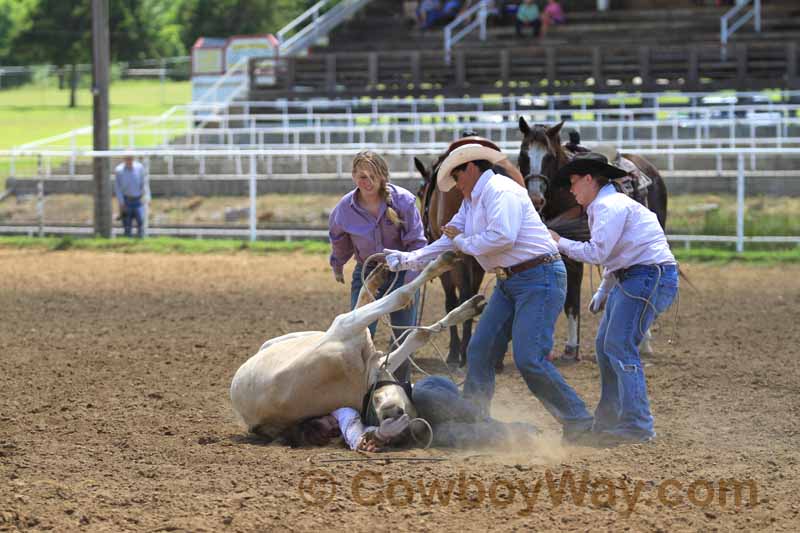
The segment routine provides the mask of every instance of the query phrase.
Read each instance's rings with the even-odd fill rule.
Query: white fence
[[[694,125],[697,137],[707,136],[710,127],[717,124],[731,128],[735,127],[734,119],[748,120],[752,128],[775,127],[775,137],[788,137],[787,128],[798,115],[795,105],[777,102],[800,101],[800,91],[770,91],[766,92],[714,93],[641,93],[581,95],[522,96],[496,98],[438,99],[356,99],[258,102],[242,101],[221,104],[210,101],[203,105],[175,106],[158,117],[131,117],[115,122],[111,127],[112,146],[129,146],[152,147],[169,145],[173,137],[189,134],[202,123],[229,124],[235,120],[247,121],[251,131],[264,126],[258,122],[267,121],[288,129],[304,125],[316,127],[334,120],[342,121],[349,128],[383,125],[387,122],[406,122],[418,126],[430,126],[426,120],[445,120],[453,131],[471,126],[466,122],[479,122],[485,119],[501,132],[500,122],[507,129],[514,129],[517,116],[524,116],[540,122],[570,120],[568,126],[596,132],[598,139],[604,138],[603,132],[611,127],[616,127],[616,135],[608,138],[633,140],[628,123],[645,119],[657,122],[671,121],[673,131]],[[79,128],[69,132],[23,145],[21,149],[44,148],[87,147],[91,141],[91,129]],[[242,80],[232,78],[218,86],[219,91],[242,93],[244,86]],[[719,119],[728,120],[723,123],[710,122]],[[651,138],[659,136],[657,131],[651,134]],[[230,112],[231,106],[241,112]],[[327,117],[338,112],[339,117]],[[287,140],[292,132],[286,131]],[[272,109],[273,113],[260,112]]]
[[[370,114],[326,114],[322,115],[266,114],[207,116],[197,126],[188,115],[176,116],[171,110],[160,117],[131,117],[110,122],[110,140],[114,147],[146,148],[183,146],[197,148],[265,148],[271,145],[299,145],[309,143],[330,148],[343,144],[392,143],[399,145],[444,142],[461,137],[463,130],[473,130],[500,143],[506,143],[520,138],[517,115],[506,115],[489,111],[465,113],[403,113],[376,117]],[[759,106],[704,108],[694,113],[683,110],[665,112],[662,118],[644,120],[645,112],[622,110],[598,110],[592,120],[580,119],[576,113],[556,111],[526,115],[528,121],[553,124],[565,119],[567,129],[576,130],[587,140],[646,144],[652,147],[679,146],[683,143],[700,147],[718,144],[723,139],[726,146],[757,145],[760,137],[772,138],[780,146],[800,133],[800,106],[788,105],[771,108]],[[43,149],[85,150],[91,146],[91,127],[86,127],[23,145],[18,150]]]
[[[670,240],[689,242],[735,242],[737,251],[741,252],[747,242],[800,243],[800,236],[780,236],[746,237],[744,231],[746,179],[756,176],[755,172],[747,169],[748,160],[752,163],[761,157],[770,156],[789,157],[800,161],[800,148],[724,149],[717,150],[697,149],[643,149],[638,151],[642,155],[652,157],[667,157],[673,166],[686,158],[701,156],[719,161],[734,161],[735,166],[724,169],[707,169],[708,175],[733,175],[736,179],[737,213],[736,236],[704,235],[671,235]],[[155,158],[200,158],[229,157],[236,161],[237,174],[232,178],[247,179],[249,204],[247,236],[252,240],[262,237],[281,235],[267,233],[257,227],[256,199],[257,181],[274,179],[270,172],[264,172],[263,162],[267,162],[268,168],[275,157],[297,157],[306,162],[304,170],[291,177],[295,180],[316,178],[307,173],[308,159],[314,157],[336,158],[338,176],[347,176],[344,163],[354,155],[354,150],[312,150],[302,149],[291,153],[278,150],[246,150],[221,152],[217,150],[144,150],[139,153],[150,167],[149,160]],[[386,148],[381,153],[386,157],[407,161],[410,172],[413,168],[413,156],[434,156],[440,153],[438,149],[402,148]],[[169,228],[153,229],[149,233],[165,232],[169,234],[177,234],[181,232],[207,236],[237,235],[242,229],[228,231],[214,228],[193,228],[189,229]],[[98,157],[116,160],[124,155],[124,151],[83,151],[78,155],[85,158]],[[74,156],[72,151],[28,151],[14,155],[37,156],[45,158]],[[283,238],[321,237],[318,231],[309,233],[304,230],[288,230]],[[39,226],[27,226],[23,228],[0,228],[1,232],[13,232],[29,233],[31,227],[37,227],[36,232],[56,232],[52,229],[46,230],[43,223]],[[11,152],[0,152],[0,157],[9,157]],[[772,175],[776,175],[776,170],[769,170]],[[69,231],[92,231],[87,229]]]

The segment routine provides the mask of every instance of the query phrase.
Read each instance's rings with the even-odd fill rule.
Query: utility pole
[[[95,151],[105,151],[109,149],[109,99],[108,95],[109,81],[109,56],[110,52],[109,33],[109,17],[108,0],[92,0],[93,83],[92,89],[93,99],[93,145]],[[94,234],[108,238],[112,236],[111,186],[109,176],[110,161],[103,157],[94,157],[93,162],[93,172],[95,188],[94,195]]]

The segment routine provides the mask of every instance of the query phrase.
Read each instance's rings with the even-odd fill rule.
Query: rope
[[[423,450],[429,448],[433,441],[433,430],[431,426],[428,421],[422,418],[416,418],[410,421],[410,425],[418,421],[422,423],[427,426],[428,432],[428,437],[427,441],[423,447],[421,442],[417,437],[413,430],[410,431],[412,437],[416,444],[422,446]]]
[[[420,329],[425,329],[419,325],[423,313],[419,313],[416,321],[417,325],[413,326],[393,326],[390,321],[386,316],[382,316],[379,320],[389,328],[391,338],[390,351],[395,348],[400,346],[401,341],[409,334],[411,330]],[[369,256],[364,262],[364,266],[361,273],[362,286],[374,300],[378,299],[375,294],[371,291],[366,283],[366,278],[367,266],[370,262],[377,261],[386,255],[381,252],[379,252]],[[440,351],[438,347],[432,341],[429,343],[433,345],[453,381],[457,382],[456,378],[451,371]],[[430,374],[419,366],[416,362],[413,357],[409,355],[408,360],[413,367],[422,374],[426,376],[430,376]],[[393,289],[399,276],[396,274],[391,283],[384,292],[384,296],[390,293]],[[395,336],[394,329],[401,329],[406,330],[401,334],[399,338]],[[385,370],[388,363],[388,358],[387,356],[379,369]],[[463,382],[463,381],[456,383],[460,386]],[[371,394],[375,394],[373,389]]]

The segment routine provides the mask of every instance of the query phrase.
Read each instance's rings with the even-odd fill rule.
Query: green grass
[[[282,241],[258,241],[254,242],[225,239],[188,239],[165,237],[142,239],[119,238],[113,239],[61,237],[9,237],[1,236],[0,247],[34,249],[44,249],[53,251],[78,250],[105,251],[123,253],[153,253],[168,254],[172,253],[189,254],[226,254],[244,252],[259,254],[300,251],[313,254],[326,254],[330,252],[330,246],[327,242],[307,240],[290,242]]]
[[[738,254],[733,250],[709,248],[709,247],[681,249],[674,245],[672,250],[677,260],[684,262],[698,262],[724,264],[736,262],[765,264],[786,263],[800,263],[800,247],[789,249],[755,250],[745,250],[742,254]],[[754,246],[749,244],[746,246]]]
[[[5,150],[31,142],[63,133],[92,124],[93,103],[89,87],[80,87],[77,94],[77,107],[68,108],[69,89],[60,90],[54,83],[47,84],[39,83],[0,91],[0,150]],[[166,82],[162,85],[158,80],[127,80],[113,82],[110,87],[110,120],[132,116],[157,116],[173,106],[189,103],[191,97],[190,82]],[[38,162],[33,158],[22,158],[15,162],[16,175],[36,175]],[[5,189],[5,179],[10,173],[9,159],[2,158],[0,162],[0,190]],[[77,145],[92,146],[91,134],[76,137]],[[112,148],[127,143],[127,139],[121,139],[112,134],[110,141]],[[137,143],[142,144],[154,141],[140,134],[136,139]],[[60,161],[51,161],[54,168]],[[65,140],[61,146],[69,146]]]
[[[78,91],[76,108],[68,108],[69,90],[40,84],[0,91],[0,149],[7,149],[92,124],[92,98],[89,87],[81,87]],[[162,86],[158,80],[127,80],[112,82],[109,95],[111,119],[122,118],[134,115],[159,115],[173,106],[189,103],[191,96],[190,82],[167,82]]]
[[[323,241],[259,241],[252,243],[240,240],[212,239],[203,240],[163,237],[140,240],[124,238],[111,239],[60,237],[0,237],[0,248],[32,249],[53,251],[82,250],[101,252],[131,253],[184,254],[223,254],[246,253],[261,254],[298,252],[323,255],[329,253],[330,245]],[[735,262],[763,264],[790,263],[800,263],[800,247],[792,249],[747,250],[741,255],[732,250],[704,247],[700,248],[682,249],[676,246],[673,250],[679,261],[723,264]]]
[[[692,194],[671,196],[669,200],[667,223],[667,233],[678,234],[734,235],[736,231],[736,200],[734,195]],[[744,232],[746,236],[775,236],[800,235],[800,199],[786,196],[780,197],[751,196],[745,199],[745,209]]]

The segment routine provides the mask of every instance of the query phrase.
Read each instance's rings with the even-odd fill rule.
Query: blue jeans
[[[122,220],[124,228],[124,234],[127,238],[132,236],[132,229],[133,221],[135,220],[137,224],[137,235],[139,238],[143,238],[143,206],[140,199],[134,199],[124,198],[124,204],[125,208],[122,213]]]
[[[659,314],[667,310],[675,298],[678,288],[677,266],[637,265],[627,271],[623,280],[614,287],[609,295],[596,339],[596,355],[601,377],[601,397],[595,413],[594,432],[606,432],[636,440],[645,440],[654,436],[653,421],[648,400],[646,382],[640,359],[639,346],[644,334]]]
[[[566,270],[562,261],[541,265],[514,275],[506,280],[498,280],[494,291],[481,317],[467,350],[467,376],[464,388],[464,396],[475,402],[487,414],[495,386],[495,361],[505,353],[509,340],[513,339],[513,350],[515,363],[530,390],[563,426],[565,431],[578,431],[590,429],[593,419],[581,398],[565,381],[557,369],[547,358],[552,349],[555,323],[563,307],[566,295]]]
[[[412,305],[406,308],[390,313],[390,323],[394,326],[412,326],[416,325],[416,313],[419,300],[419,291],[417,291]],[[353,272],[351,286],[351,310],[355,308],[362,285],[361,276],[363,265],[362,263],[357,263]],[[393,289],[394,290],[403,286],[405,281],[406,272],[402,271],[395,274],[391,274],[387,280],[379,289],[375,298],[383,297],[396,275],[398,277]],[[410,378],[410,372],[411,366],[409,361],[405,361],[398,369],[395,373],[395,377],[401,381],[408,381]],[[393,331],[395,338],[399,339],[405,330],[401,328],[393,327]],[[374,339],[377,325],[377,321],[370,324],[369,329],[371,335]],[[374,264],[369,267],[365,277],[366,279],[374,266]]]
[[[428,376],[414,384],[412,392],[412,402],[415,406],[420,417],[428,421],[433,430],[433,446],[458,447],[485,446],[501,443],[516,434],[532,436],[538,433],[535,427],[529,424],[515,423],[507,424],[484,416],[476,405],[462,398],[455,383],[443,376]]]

